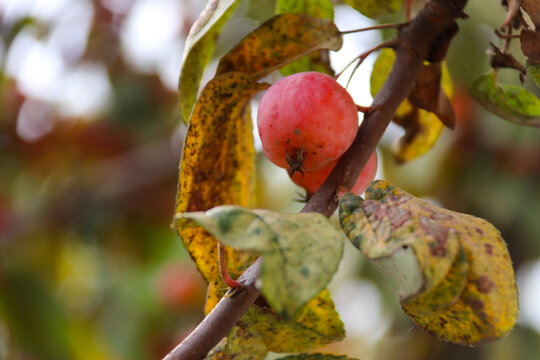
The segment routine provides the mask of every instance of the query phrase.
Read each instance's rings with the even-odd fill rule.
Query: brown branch
[[[209,315],[199,324],[195,330],[166,356],[162,360],[199,360],[204,358],[208,353],[227,333],[255,301],[261,292],[255,286],[262,262],[261,257],[246,270],[237,281],[244,287],[235,289],[229,294],[223,297]]]
[[[373,112],[367,113],[352,145],[342,157],[319,191],[312,196],[301,212],[318,212],[328,216],[332,215],[337,207],[336,192],[341,187],[350,189],[376,147],[399,105],[407,96],[425,59],[429,56],[432,49],[437,47],[438,35],[455,26],[455,19],[460,18],[467,0],[431,0],[422,9],[414,19],[400,29],[398,35],[399,43],[396,49],[396,60],[389,76],[375,97],[372,106]],[[247,288],[236,296],[223,298],[216,307],[187,338],[168,355],[163,360],[198,360],[203,358],[227,333],[256,299],[260,292],[255,287],[256,277],[261,265],[261,258],[249,268],[239,280],[245,278],[244,275],[249,274],[249,280],[242,280]]]

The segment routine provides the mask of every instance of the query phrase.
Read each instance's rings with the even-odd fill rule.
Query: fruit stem
[[[399,22],[401,23],[381,24],[368,27],[350,30],[345,31],[341,31],[342,35],[361,32],[366,31],[374,30],[387,29],[391,28],[398,29],[402,27],[408,23],[406,22]]]

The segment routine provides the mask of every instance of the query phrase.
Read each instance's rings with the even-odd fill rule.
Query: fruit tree
[[[445,62],[449,46],[459,29],[458,22],[472,21],[465,12],[466,0],[428,0],[418,4],[405,0],[402,22],[359,29],[338,29],[332,20],[332,0],[276,0],[276,12],[220,58],[214,77],[198,93],[201,79],[218,35],[237,4],[236,0],[211,0],[191,30],[185,49],[179,85],[181,115],[189,126],[180,165],[179,185],[174,225],[208,287],[205,309],[207,316],[193,332],[167,355],[166,359],[264,359],[268,352],[291,353],[286,359],[343,359],[347,356],[305,353],[346,337],[327,286],[342,260],[344,241],[350,241],[363,256],[393,274],[399,286],[396,295],[404,312],[421,328],[443,341],[471,346],[493,342],[510,332],[516,322],[518,306],[515,276],[507,247],[498,230],[485,219],[445,209],[420,199],[383,180],[372,181],[377,167],[376,148],[391,121],[405,129],[393,156],[400,164],[424,155],[434,146],[443,128],[455,128],[452,83]],[[508,15],[496,33],[500,44],[491,44],[491,73],[477,77],[471,84],[470,94],[486,108],[503,119],[528,127],[540,127],[540,101],[524,87],[499,84],[499,68],[515,69],[523,80],[527,73],[539,82],[540,47],[536,27],[540,22],[538,1],[502,1]],[[287,170],[292,180],[307,190],[306,203],[299,214],[282,214],[266,209],[253,209],[255,193],[254,141],[252,135],[251,100],[259,92],[264,92],[258,108],[257,123],[263,152],[274,164]],[[356,32],[383,29],[396,34],[350,60],[355,72],[368,56],[377,56],[371,75],[372,104],[367,107],[355,104],[347,90],[335,81],[344,71],[335,72],[327,54],[342,47],[343,37]],[[402,0],[378,1],[344,1],[364,15],[375,19],[400,10]],[[519,43],[527,61],[523,66],[512,53],[510,43]],[[328,219],[337,211],[338,227]],[[364,116],[358,128],[358,113]]]

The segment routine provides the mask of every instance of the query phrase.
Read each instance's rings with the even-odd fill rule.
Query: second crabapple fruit
[[[300,172],[294,173],[291,177],[292,181],[299,186],[304,188],[308,194],[313,194],[320,188],[335,166],[338,160],[337,160],[328,167],[313,172],[301,174]],[[378,163],[377,155],[375,151],[370,157],[367,162],[352,188],[351,192],[357,195],[362,194],[373,180],[376,174]]]
[[[349,147],[353,141],[358,129],[358,110],[352,98],[347,91],[330,76],[317,72],[303,72],[284,77],[271,86],[266,92],[260,101],[257,118],[258,129],[265,155],[277,166],[288,169],[289,174],[312,172],[326,167],[340,157]]]

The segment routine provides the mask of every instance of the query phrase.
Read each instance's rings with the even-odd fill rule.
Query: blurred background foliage
[[[127,359],[160,359],[201,320],[206,287],[170,226],[176,193],[177,171],[185,128],[178,113],[176,87],[183,45],[190,27],[206,2],[199,0],[0,0],[0,360]],[[484,111],[467,96],[467,84],[479,74],[489,70],[488,43],[498,41],[493,32],[505,16],[497,1],[471,0],[466,10],[471,19],[460,22],[461,29],[450,48],[448,62],[456,86],[455,105],[458,123],[455,132],[445,130],[434,150],[407,165],[396,165],[391,150],[402,131],[392,125],[381,142],[379,176],[409,191],[446,207],[488,219],[498,227],[508,243],[518,277],[521,308],[519,323],[511,334],[493,345],[473,349],[441,343],[414,326],[399,308],[382,275],[350,248],[330,289],[346,326],[349,338],[324,350],[365,359],[539,359],[540,347],[540,131],[507,123]],[[259,157],[259,206],[285,212],[299,210],[299,190],[288,179],[286,173]],[[274,1],[242,0],[217,42],[216,58],[229,49],[238,39],[273,14]],[[330,58],[339,71],[350,59],[392,33],[348,34],[343,49]],[[369,71],[374,59],[369,58],[352,80],[349,89],[358,104],[369,105]],[[345,5],[336,5],[336,22],[343,31],[373,23]],[[501,71],[501,79],[516,84],[517,73]],[[404,19],[402,15],[382,20],[387,22]],[[529,78],[525,85],[538,94]],[[214,63],[206,73],[205,81],[211,77]]]

